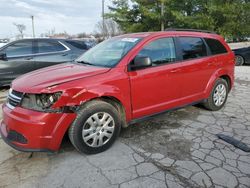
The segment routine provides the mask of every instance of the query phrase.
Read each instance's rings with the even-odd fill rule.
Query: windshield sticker
[[[133,43],[137,41],[138,40],[140,39],[137,38],[124,38],[120,41],[129,42],[133,42]]]

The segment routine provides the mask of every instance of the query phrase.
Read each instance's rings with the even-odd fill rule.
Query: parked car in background
[[[250,46],[248,47],[238,49],[234,49],[233,51],[235,54],[235,59],[236,57],[235,63],[236,61],[236,66],[240,66],[244,64],[250,64]]]
[[[0,126],[0,131],[2,139],[11,146],[22,151],[54,151],[59,150],[63,136],[68,133],[70,140],[78,151],[86,153],[96,153],[104,151],[112,145],[119,134],[121,128],[146,119],[157,114],[189,105],[201,103],[208,109],[213,111],[220,110],[226,103],[228,94],[234,83],[235,56],[222,37],[216,34],[197,31],[178,31],[174,31],[129,34],[116,37],[105,41],[92,48],[73,62],[46,68],[27,74],[13,81],[7,101],[3,106],[3,120]]]
[[[8,44],[9,40],[10,39],[0,39],[0,48],[5,45]]]
[[[83,41],[78,40],[56,39],[24,39],[22,40],[14,41],[0,48],[0,87],[10,85],[11,81],[19,76],[34,70],[53,65],[61,63],[73,61],[92,46]]]

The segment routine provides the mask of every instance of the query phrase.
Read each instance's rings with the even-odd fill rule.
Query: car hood
[[[91,76],[93,76],[107,72],[111,69],[109,68],[98,67],[92,66],[84,65],[73,63],[68,63],[64,64],[60,64],[55,66],[52,66],[34,71],[24,75],[18,78],[12,82],[12,88],[15,90],[28,93],[40,89],[44,89],[48,87],[75,80]]]

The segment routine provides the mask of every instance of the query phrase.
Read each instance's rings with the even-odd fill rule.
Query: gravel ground
[[[236,67],[236,81],[235,86],[229,96],[227,105],[221,111],[215,112],[207,111],[199,107],[187,107],[174,112],[164,114],[148,121],[134,125],[122,131],[121,136],[111,149],[100,154],[94,155],[80,155],[71,145],[66,138],[60,151],[56,154],[36,153],[30,159],[30,153],[24,153],[16,151],[9,147],[0,138],[0,187],[94,187],[158,187],[167,187],[171,188],[180,187],[238,187],[245,188],[250,187],[250,154],[242,151],[223,141],[218,139],[214,134],[221,133],[232,136],[250,145],[250,66]],[[0,104],[6,92],[0,92]]]

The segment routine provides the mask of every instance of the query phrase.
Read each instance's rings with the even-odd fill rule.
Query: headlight
[[[58,93],[50,94],[44,94],[36,95],[36,104],[40,107],[44,109],[48,109],[49,108],[60,98],[61,94],[59,91]]]
[[[38,111],[43,111],[51,109],[51,106],[57,102],[59,98],[60,98],[62,93],[60,92],[56,92],[58,93],[46,94],[25,94],[25,95],[22,101],[21,106],[24,108],[30,109]]]

